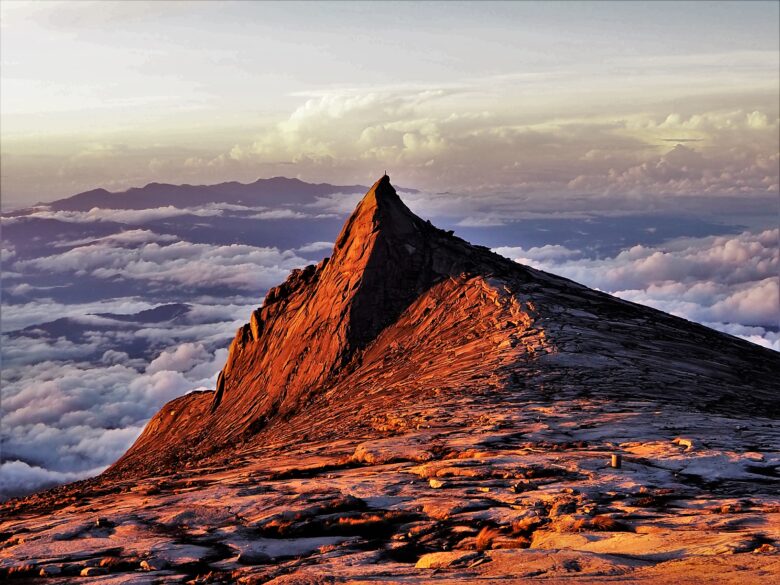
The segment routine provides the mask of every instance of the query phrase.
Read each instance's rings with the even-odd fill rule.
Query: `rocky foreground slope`
[[[385,176],[374,185],[344,226],[329,260],[293,273],[284,284],[272,290],[236,336],[214,392],[191,393],[166,405],[152,420],[134,446],[102,476],[2,505],[0,565],[8,577],[115,583],[180,582],[312,583],[351,582],[647,582],[761,582],[780,571],[780,421],[780,357],[775,353],[660,312],[623,301],[505,259],[432,226],[407,210]],[[621,467],[609,467],[612,455],[622,456]]]

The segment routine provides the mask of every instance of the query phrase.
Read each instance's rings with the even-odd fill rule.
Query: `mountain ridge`
[[[152,182],[140,187],[132,187],[123,191],[112,192],[102,188],[92,189],[46,203],[36,204],[48,206],[55,211],[88,211],[95,207],[107,209],[141,209],[167,206],[184,207],[214,203],[242,204],[247,206],[266,205],[276,205],[292,203],[306,203],[317,197],[346,193],[366,192],[367,187],[360,185],[334,185],[327,183],[309,183],[296,178],[276,176],[268,178],[260,178],[248,183],[230,181],[206,185],[176,184]],[[405,187],[404,192],[417,193],[415,189]]]
[[[484,376],[502,375],[501,385],[508,393],[518,380],[526,385],[563,376],[581,379],[583,370],[612,399],[646,399],[684,403],[701,410],[740,409],[746,413],[773,412],[772,395],[780,385],[767,379],[780,359],[775,353],[670,315],[609,296],[573,282],[513,262],[436,228],[407,209],[385,174],[371,188],[344,225],[329,259],[293,272],[283,284],[269,290],[263,304],[237,332],[213,393],[184,396],[159,412],[175,412],[169,418],[157,414],[137,442],[107,473],[131,474],[140,459],[158,461],[157,470],[164,470],[168,459],[194,461],[236,448],[248,448],[279,430],[281,423],[313,416],[334,404],[322,405],[321,398],[341,395],[346,404],[355,399],[348,386],[374,389],[378,409],[388,408],[386,390],[362,375],[379,360],[426,394],[418,378],[428,369],[418,356],[399,358],[391,349],[415,340],[426,354],[441,352],[467,356],[479,348]],[[440,379],[459,379],[463,364],[437,364]],[[662,385],[679,382],[689,385],[678,397],[659,390]],[[754,400],[746,400],[740,388],[753,387]],[[461,313],[486,322],[455,319]],[[416,369],[407,370],[402,359],[416,363]],[[440,313],[440,306],[450,306],[450,315]]]

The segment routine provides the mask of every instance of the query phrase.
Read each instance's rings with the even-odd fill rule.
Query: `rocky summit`
[[[236,334],[213,392],[192,392],[165,405],[126,454],[101,476],[2,504],[0,569],[5,578],[101,583],[536,583],[761,583],[780,572],[780,354],[684,320],[595,291],[571,281],[511,261],[439,229],[411,213],[384,175],[363,198],[338,235],[331,257],[294,273],[272,290]]]

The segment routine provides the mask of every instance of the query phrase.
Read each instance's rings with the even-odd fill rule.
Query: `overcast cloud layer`
[[[657,247],[636,245],[611,258],[597,259],[583,257],[582,252],[557,245],[529,248],[499,248],[495,251],[516,261],[549,271],[628,300],[656,308],[780,351],[780,298],[778,276],[780,265],[778,254],[778,228],[755,233],[747,232],[734,236],[678,239]]]
[[[146,422],[164,403],[194,389],[211,389],[225,360],[230,338],[262,299],[262,291],[284,280],[291,269],[310,262],[296,251],[242,244],[224,245],[192,242],[145,228],[128,226],[108,235],[80,238],[55,237],[54,243],[20,257],[11,241],[3,244],[4,305],[2,315],[2,401],[0,405],[3,451],[0,473],[0,494],[5,497],[96,474],[115,461],[138,436]],[[115,226],[124,223],[186,217],[196,222],[206,216],[167,208],[135,211],[94,209],[87,214],[49,214],[44,219],[59,221],[64,231],[72,221],[96,225],[105,220]],[[188,303],[186,307],[158,321],[144,322],[144,313],[168,301]],[[332,244],[318,241],[302,244],[300,254],[320,256]],[[4,218],[5,224],[40,220],[41,211],[32,211],[26,219]],[[74,300],[100,290],[103,282],[107,287],[97,300],[87,302]],[[32,223],[17,244],[38,239]],[[112,296],[114,291],[143,291],[139,296]],[[38,277],[55,285],[39,285]],[[136,315],[128,319],[112,315]]]

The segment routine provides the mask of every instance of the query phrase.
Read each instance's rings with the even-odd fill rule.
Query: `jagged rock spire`
[[[388,175],[383,175],[366,194],[346,222],[336,241],[334,252],[334,259],[338,251],[350,247],[350,242],[357,242],[361,247],[374,231],[381,232],[384,237],[391,236],[401,238],[412,236],[423,229],[424,222],[410,211],[400,198],[391,183]]]
[[[450,237],[413,214],[400,198],[385,174],[368,191],[344,225],[335,243],[331,257],[317,266],[294,271],[285,283],[270,290],[262,307],[253,313],[249,324],[239,330],[231,346],[227,362],[221,373],[211,410],[216,424],[235,429],[253,429],[271,414],[292,410],[308,394],[321,387],[398,316],[419,294],[445,275],[457,262],[435,261],[438,240]]]

